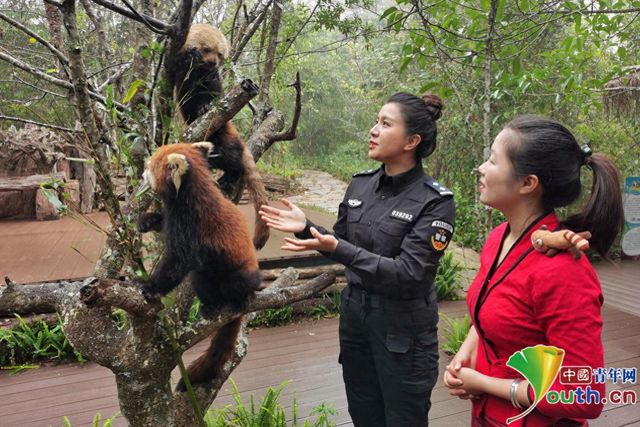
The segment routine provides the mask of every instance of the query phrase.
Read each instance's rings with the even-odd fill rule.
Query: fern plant
[[[463,289],[460,281],[462,273],[462,266],[454,258],[453,252],[449,251],[442,256],[437,271],[434,283],[438,300],[457,300],[459,296],[458,292]]]
[[[268,388],[258,404],[251,394],[248,404],[244,402],[235,383],[231,380],[235,405],[228,405],[222,408],[210,409],[205,416],[205,421],[208,427],[301,427],[332,427],[336,425],[330,418],[338,413],[332,407],[324,402],[311,410],[308,418],[315,417],[313,420],[307,419],[300,425],[297,400],[293,400],[290,416],[288,418],[283,406],[280,402],[281,393],[288,383],[287,381],[274,388]]]
[[[468,313],[463,318],[453,319],[443,313],[440,313],[440,317],[444,319],[447,324],[443,329],[443,342],[441,347],[444,352],[450,355],[456,355],[467,336],[471,326],[471,319]]]

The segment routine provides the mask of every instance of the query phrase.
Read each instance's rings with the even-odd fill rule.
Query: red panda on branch
[[[207,24],[193,24],[189,30],[185,43],[175,56],[167,58],[166,66],[170,84],[174,89],[174,98],[181,117],[189,125],[210,108],[213,101],[222,95],[222,82],[221,73],[223,62],[230,52],[227,40],[220,30]],[[229,121],[220,129],[205,136],[206,140],[213,143],[214,149],[208,160],[210,167],[224,171],[217,183],[228,198],[237,184],[245,183],[256,212],[254,239],[254,247],[261,249],[269,238],[269,229],[259,216],[258,211],[260,206],[268,203],[266,192],[252,156],[239,135],[233,123]]]
[[[218,308],[228,304],[239,311],[245,308],[248,297],[260,288],[261,276],[248,225],[238,207],[225,197],[213,181],[206,159],[214,148],[208,141],[194,144],[181,143],[161,146],[150,158],[143,176],[146,183],[159,195],[163,203],[163,213],[144,213],[138,221],[138,231],[162,231],[165,238],[165,252],[147,282],[143,284],[143,292],[148,299],[165,295],[178,286],[186,276],[190,275],[191,285],[202,303],[201,313],[207,317]],[[203,384],[219,376],[225,363],[233,353],[242,322],[241,317],[220,328],[211,342],[210,348],[189,367],[188,374],[191,384]],[[182,380],[177,389],[185,390]]]

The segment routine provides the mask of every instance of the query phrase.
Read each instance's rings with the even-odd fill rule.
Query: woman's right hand
[[[295,205],[286,199],[282,199],[282,202],[287,209],[279,209],[266,205],[262,205],[259,211],[259,214],[262,220],[266,223],[268,227],[276,229],[281,231],[295,233],[301,232],[305,229],[307,221],[306,217],[303,211]]]
[[[463,346],[446,367],[443,377],[444,385],[449,388],[449,394],[456,396],[462,399],[474,399],[478,396],[469,393],[465,390],[463,381],[458,377],[460,370],[464,367],[474,367],[475,363],[474,363],[472,351],[470,351]]]

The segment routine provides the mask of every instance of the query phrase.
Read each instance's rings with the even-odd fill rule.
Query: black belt
[[[385,308],[395,310],[414,310],[427,307],[427,302],[425,298],[420,298],[403,300],[393,299],[387,297],[383,295],[372,293],[364,290],[353,285],[348,285],[347,292],[348,298],[364,307],[377,308]]]

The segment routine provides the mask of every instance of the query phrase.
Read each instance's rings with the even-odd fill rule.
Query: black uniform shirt
[[[333,228],[338,244],[335,252],[323,254],[347,267],[346,274],[349,283],[366,291],[384,295],[394,299],[422,298],[433,292],[433,284],[439,260],[452,237],[455,218],[455,208],[451,192],[424,173],[422,166],[419,162],[414,168],[404,173],[393,176],[386,175],[383,168],[356,173],[339,207],[338,218]],[[326,234],[326,230],[309,222],[303,232],[296,234],[299,238],[311,238],[309,231],[310,226],[316,227],[321,233]]]

